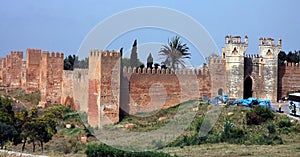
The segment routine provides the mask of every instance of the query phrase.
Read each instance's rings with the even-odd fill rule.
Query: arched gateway
[[[252,87],[253,89],[253,81],[251,77],[249,76],[247,76],[244,81],[244,92],[243,96],[245,99],[251,97],[252,97],[253,92]]]

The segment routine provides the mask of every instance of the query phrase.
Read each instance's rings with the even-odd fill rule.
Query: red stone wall
[[[4,58],[0,58],[0,83],[3,84],[3,71],[5,67],[5,59]]]
[[[74,69],[73,84],[73,94],[75,105],[79,110],[87,113],[88,111],[88,69]]]
[[[21,51],[12,51],[10,55],[6,57],[6,77],[4,83],[8,85],[12,88],[14,88],[21,87],[22,83],[22,68],[23,52]]]
[[[219,93],[217,92],[220,90],[222,90],[222,94],[227,94],[226,91],[227,91],[226,86],[226,66],[225,59],[218,57],[213,57],[209,59],[209,65],[208,65],[211,78],[212,83],[211,84],[211,93],[212,97],[218,96]]]
[[[61,100],[61,104],[66,105],[71,105],[71,108],[76,110],[79,111],[88,112],[88,106],[87,108],[88,100],[88,69],[75,69],[72,71],[68,70],[64,70],[63,73],[62,92]]]
[[[44,106],[49,103],[53,104],[57,104],[61,103],[62,83],[63,69],[64,61],[64,57],[63,53],[56,53],[52,52],[50,56],[50,52],[43,52],[42,54],[42,58],[40,66],[40,85],[41,97],[41,101],[40,105]]]
[[[111,51],[100,51],[96,50],[90,52],[89,61],[89,77],[88,100],[88,118],[90,126],[102,126],[105,124],[117,123],[119,121],[120,83],[120,76],[121,72],[120,68],[121,60],[121,55],[119,52]]]
[[[280,99],[288,95],[286,94],[291,91],[296,91],[300,90],[300,68],[299,64],[291,63],[284,63],[286,64],[282,64],[278,65],[278,99]]]
[[[65,105],[70,105],[74,107],[72,108],[76,108],[74,103],[73,92],[73,81],[74,71],[68,70],[64,70],[63,72],[62,87],[61,104],[67,106]],[[70,99],[73,99],[73,101],[70,101]]]
[[[39,88],[39,84],[40,78],[39,80],[40,75],[40,71],[41,55],[41,49],[27,49],[26,52],[26,89],[25,87],[26,92],[33,92],[38,90]]]
[[[98,92],[97,87],[98,89],[98,81],[94,79],[93,80],[89,80],[88,97],[88,122],[91,126],[95,127],[100,125],[99,120],[100,122],[100,118],[99,114],[100,114],[98,102],[97,103],[98,97]]]
[[[153,70],[153,71],[144,69],[134,70],[124,68],[123,72],[121,88],[121,110],[128,114],[135,114],[139,112],[147,112],[157,110],[164,108],[168,108],[189,100],[197,100],[201,99],[203,95],[211,96],[210,90],[211,88],[211,83],[210,78],[207,67],[204,67],[202,71],[187,70],[183,71],[177,71]]]
[[[115,123],[119,122],[119,115],[120,93],[120,89],[121,61],[121,55],[119,52],[111,51],[109,52],[107,51],[102,53],[100,64],[101,62],[100,79],[100,92],[99,90],[100,96],[100,109],[101,107],[100,113],[101,125],[104,124]]]

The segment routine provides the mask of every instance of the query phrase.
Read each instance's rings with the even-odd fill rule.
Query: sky
[[[278,0],[265,0],[261,1],[257,0],[218,0],[203,1],[193,0],[189,1],[159,0],[143,1],[137,0],[115,1],[89,0],[80,0],[76,1],[72,0],[46,0],[42,1],[34,0],[12,0],[8,1],[0,0],[0,57],[4,56],[13,50],[21,50],[25,52],[27,48],[39,48],[43,50],[59,52],[63,52],[67,55],[72,54],[78,54],[81,46],[87,36],[95,27],[111,17],[123,11],[139,7],[152,6],[163,7],[175,10],[193,19],[200,24],[210,35],[219,50],[218,54],[224,45],[225,36],[230,35],[249,36],[249,41],[248,54],[256,54],[258,51],[258,39],[261,37],[270,37],[275,39],[276,43],[280,37],[283,42],[282,50],[287,51],[300,50],[300,13],[299,11],[300,1],[296,0],[276,1]],[[122,46],[128,53],[135,38],[138,40],[138,45],[146,47],[145,50],[141,47],[138,51],[145,51],[140,54],[140,57],[145,59],[149,53],[156,54],[159,48],[148,49],[147,45],[154,43],[161,46],[161,43],[165,43],[177,33],[166,30],[144,28],[146,29],[127,32],[117,37],[105,48],[99,47],[99,49],[114,49],[119,50]],[[184,38],[181,40],[189,45],[194,60],[201,60],[196,48],[188,39]],[[124,19],[119,22],[120,25],[125,25],[128,20]]]

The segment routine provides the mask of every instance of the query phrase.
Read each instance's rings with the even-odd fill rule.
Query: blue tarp
[[[226,94],[224,95],[223,96],[223,102],[227,102],[229,98],[230,97]]]
[[[238,99],[238,104],[249,107],[252,107],[254,105],[259,105],[259,106],[271,108],[271,104],[270,100],[263,100],[256,98],[251,97],[247,99]]]

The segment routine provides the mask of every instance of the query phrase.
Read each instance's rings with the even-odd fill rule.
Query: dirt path
[[[25,157],[47,157],[49,156],[39,155],[35,155],[24,153],[17,152],[4,150],[0,150],[0,154],[9,155],[10,156]]]

